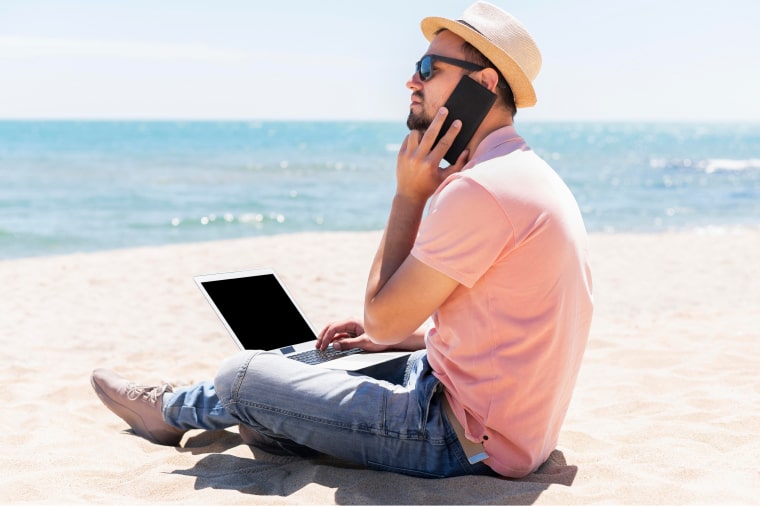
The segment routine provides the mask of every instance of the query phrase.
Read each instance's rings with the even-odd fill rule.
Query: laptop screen
[[[273,274],[262,274],[234,278],[200,282],[205,290],[245,349],[259,349],[268,350],[277,349],[315,339],[314,332]]]

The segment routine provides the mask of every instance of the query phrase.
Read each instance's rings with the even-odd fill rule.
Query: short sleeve
[[[457,177],[448,181],[432,199],[429,211],[421,223],[418,235],[412,250],[412,255],[420,261],[470,288],[494,263],[513,239],[512,227],[504,211],[495,198],[477,182],[467,177]]]

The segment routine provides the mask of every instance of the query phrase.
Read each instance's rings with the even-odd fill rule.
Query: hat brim
[[[493,63],[507,81],[514,95],[516,107],[521,108],[534,106],[537,101],[534,87],[523,69],[501,49],[477,31],[459,22],[439,17],[428,17],[421,20],[421,29],[428,42],[432,40],[441,29],[449,30],[471,44]]]

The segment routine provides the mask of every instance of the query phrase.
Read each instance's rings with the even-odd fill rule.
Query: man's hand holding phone
[[[444,179],[453,173],[461,170],[469,159],[469,153],[465,149],[488,114],[496,100],[496,95],[468,76],[463,76],[424,134],[414,131],[407,136],[399,153],[397,172],[398,188],[397,194],[404,195],[407,189],[412,190],[410,195],[417,199],[427,200]],[[439,169],[442,158],[451,164],[447,169]],[[415,181],[415,177],[423,179]]]
[[[455,163],[446,168],[440,168],[441,162],[462,128],[462,122],[456,119],[436,144],[436,140],[448,113],[447,108],[443,107],[437,113],[430,126],[424,133],[413,131],[406,137],[399,151],[397,162],[397,194],[418,203],[425,203],[444,180],[450,175],[461,170],[468,161],[469,152],[466,150],[462,152]]]

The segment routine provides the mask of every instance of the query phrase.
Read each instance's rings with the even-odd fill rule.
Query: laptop
[[[370,353],[359,349],[345,350],[334,350],[331,345],[326,351],[315,350],[317,334],[288,291],[271,268],[211,274],[195,276],[194,280],[240,350],[252,349],[275,351],[289,358],[320,367],[339,370],[354,371],[373,376],[378,376],[397,367],[400,361],[407,361],[410,352],[401,351]]]

